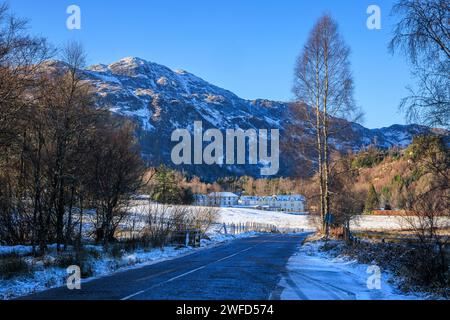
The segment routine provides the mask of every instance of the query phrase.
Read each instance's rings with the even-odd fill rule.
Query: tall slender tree
[[[362,116],[354,102],[353,95],[353,80],[350,68],[350,49],[344,41],[339,32],[338,24],[330,15],[324,15],[318,20],[313,28],[300,56],[297,61],[293,90],[299,101],[298,105],[302,108],[304,117],[313,125],[316,136],[316,145],[318,164],[320,199],[320,213],[323,223],[323,231],[327,232],[327,224],[324,218],[330,209],[330,155],[329,138],[342,129],[342,123],[334,121],[335,117],[345,118],[354,122]]]

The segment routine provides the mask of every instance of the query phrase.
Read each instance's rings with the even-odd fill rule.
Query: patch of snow
[[[15,254],[20,255],[31,254],[32,252],[32,247],[30,246],[25,246],[19,245],[17,246],[0,246],[0,258],[2,255]]]
[[[121,84],[120,80],[116,77],[102,72],[90,72],[90,74],[101,81],[109,83],[112,83]]]
[[[279,119],[276,120],[268,117],[266,115],[264,118],[267,123],[273,126],[272,130],[274,128],[280,128],[281,124],[280,125],[281,120]],[[269,129],[268,127],[267,129]]]

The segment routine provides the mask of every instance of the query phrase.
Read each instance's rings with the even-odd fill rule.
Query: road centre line
[[[262,244],[271,241],[269,240],[265,240],[253,246],[249,247],[231,255],[225,257],[209,263],[195,269],[189,271],[180,275],[154,285],[149,288],[140,291],[125,297],[121,299],[123,301],[128,300],[154,288],[163,284],[168,283],[203,269],[210,265],[215,263],[224,261],[242,253],[250,250]],[[275,237],[279,237],[279,235],[277,236],[273,236]]]

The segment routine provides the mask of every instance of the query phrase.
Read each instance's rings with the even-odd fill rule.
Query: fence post
[[[194,242],[194,247],[200,247],[200,234],[198,230],[195,231]]]
[[[189,230],[186,231],[185,246],[188,247],[189,245]]]

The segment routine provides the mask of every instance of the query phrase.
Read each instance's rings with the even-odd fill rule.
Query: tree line
[[[83,79],[82,70],[86,60],[81,44],[71,43],[58,51],[49,44],[46,39],[32,36],[28,33],[26,21],[11,14],[6,5],[0,5],[0,244],[31,244],[43,254],[50,243],[56,243],[59,251],[70,245],[80,245],[83,237],[83,220],[87,214],[94,214],[96,240],[106,245],[114,238],[115,229],[123,218],[130,198],[140,186],[143,169],[140,153],[135,140],[133,126],[104,109],[97,107],[95,89]],[[57,55],[61,58],[57,61],[49,60]]]

